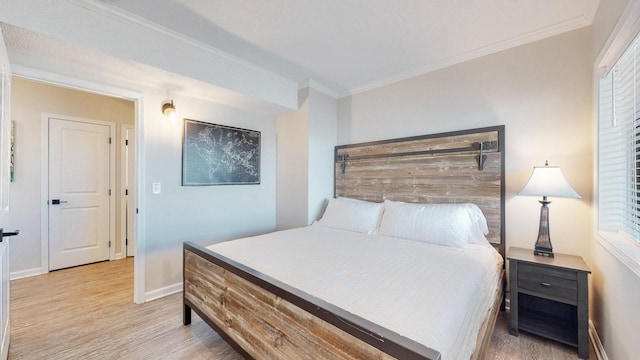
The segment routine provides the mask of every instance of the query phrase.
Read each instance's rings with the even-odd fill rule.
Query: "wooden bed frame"
[[[183,324],[190,325],[192,309],[233,347],[247,358],[269,359],[440,359],[440,353],[371,322],[309,295],[199,245],[189,242],[184,243]],[[341,146],[335,148],[335,195],[373,201],[391,200],[421,203],[475,203],[482,209],[487,219],[490,232],[487,237],[504,258],[504,126],[485,128]],[[472,359],[480,359],[490,341],[497,316],[503,305],[504,293],[504,270],[496,292],[494,305],[487,314],[480,329]]]

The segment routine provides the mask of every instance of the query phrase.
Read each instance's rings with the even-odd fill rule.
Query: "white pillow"
[[[471,230],[471,235],[469,239],[469,243],[474,244],[485,245],[492,246],[485,236],[490,233],[489,232],[487,221],[481,209],[477,205],[470,203],[465,204],[460,204],[460,206],[465,206],[470,216],[474,226]]]
[[[484,235],[488,233],[486,221],[480,209],[475,204],[417,204],[397,202],[385,200],[385,208],[378,232],[379,235],[395,237],[461,248],[465,247],[467,243],[488,243]]]
[[[327,227],[364,233],[371,234],[375,233],[379,225],[380,219],[385,206],[381,203],[377,203],[347,198],[331,198],[322,217],[317,223]]]

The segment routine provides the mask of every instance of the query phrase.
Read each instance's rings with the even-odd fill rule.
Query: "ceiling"
[[[110,5],[151,21],[301,83],[311,81],[338,94],[352,93],[389,83],[515,46],[589,25],[599,4],[599,0],[431,0],[173,0],[142,0],[132,1],[104,0]]]
[[[310,85],[331,95],[339,97],[360,92],[516,46],[590,25],[600,0],[315,0],[90,0],[81,0],[88,3],[98,3],[109,12],[155,29],[169,32],[186,41],[199,43],[227,54],[232,58],[251,64],[294,81],[301,87]],[[27,66],[35,53],[51,62],[57,61],[98,73],[131,78],[124,69],[146,73],[149,87],[164,81],[175,81],[171,74],[92,50],[9,26],[5,34],[9,55]]]
[[[249,108],[270,113],[279,113],[282,109],[269,103],[236,93],[219,86],[215,86],[209,83],[115,56],[66,41],[54,38],[5,23],[0,22],[0,26],[14,71],[17,65],[29,69],[35,69],[57,75],[51,82],[56,84],[67,83],[59,76],[77,79],[89,79],[93,82],[130,89],[148,88],[166,90],[168,95],[172,93],[185,95],[207,101],[214,99],[219,103],[240,108]],[[46,82],[50,76],[38,74],[28,70],[28,76],[22,75],[22,77],[31,77],[36,80]]]

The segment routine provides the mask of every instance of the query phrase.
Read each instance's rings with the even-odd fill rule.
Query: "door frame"
[[[133,244],[135,246],[135,233],[134,224],[135,220],[130,225],[128,221],[132,216],[128,216],[136,210],[129,199],[135,199],[135,194],[133,186],[129,189],[124,184],[131,180],[132,186],[135,181],[135,126],[128,124],[121,124],[120,129],[120,143],[118,144],[120,148],[120,187],[119,191],[120,201],[120,228],[122,257],[135,256],[135,247],[132,255],[129,254],[129,247],[126,240],[134,241]],[[126,144],[127,136],[127,131],[132,131],[133,135],[130,144]],[[131,239],[128,239],[128,234],[132,234]],[[129,171],[133,166],[133,174]],[[126,178],[129,173],[129,179]],[[131,145],[133,146],[126,148]]]
[[[109,199],[109,241],[111,245],[109,248],[109,260],[114,260],[118,257],[115,251],[115,201],[116,195],[115,182],[116,163],[114,142],[116,138],[116,126],[115,122],[110,122],[78,117],[49,113],[42,113],[41,124],[41,142],[42,146],[41,151],[41,189],[42,208],[41,217],[41,269],[42,273],[49,273],[49,213],[50,207],[48,203],[49,199],[49,135],[49,119],[53,118],[66,121],[80,122],[108,127],[111,140],[111,146],[109,146],[109,188],[111,192]]]
[[[13,65],[12,70],[13,76],[21,77],[26,79],[74,89],[128,100],[134,102],[134,117],[136,150],[135,148],[136,160],[136,173],[134,186],[136,214],[134,224],[136,243],[136,256],[134,260],[134,288],[133,301],[137,304],[143,304],[146,300],[145,248],[146,244],[145,232],[146,217],[144,211],[138,213],[138,209],[145,209],[145,199],[143,195],[146,187],[144,169],[145,160],[144,143],[144,97],[142,93],[99,83],[65,76],[18,65]],[[47,198],[41,195],[41,204],[46,205]],[[41,229],[43,229],[42,223],[44,216],[41,216]]]

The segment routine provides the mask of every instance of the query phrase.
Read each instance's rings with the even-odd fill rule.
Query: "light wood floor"
[[[233,360],[242,358],[194,313],[192,325],[182,326],[182,294],[176,294],[141,305],[133,305],[133,260],[131,259],[106,262],[53,272],[45,275],[11,281],[11,342],[9,356],[11,360],[26,359],[205,359]],[[506,320],[500,315],[486,359],[578,359],[574,349],[525,334],[515,337],[509,335]],[[590,358],[595,359],[592,349]]]

